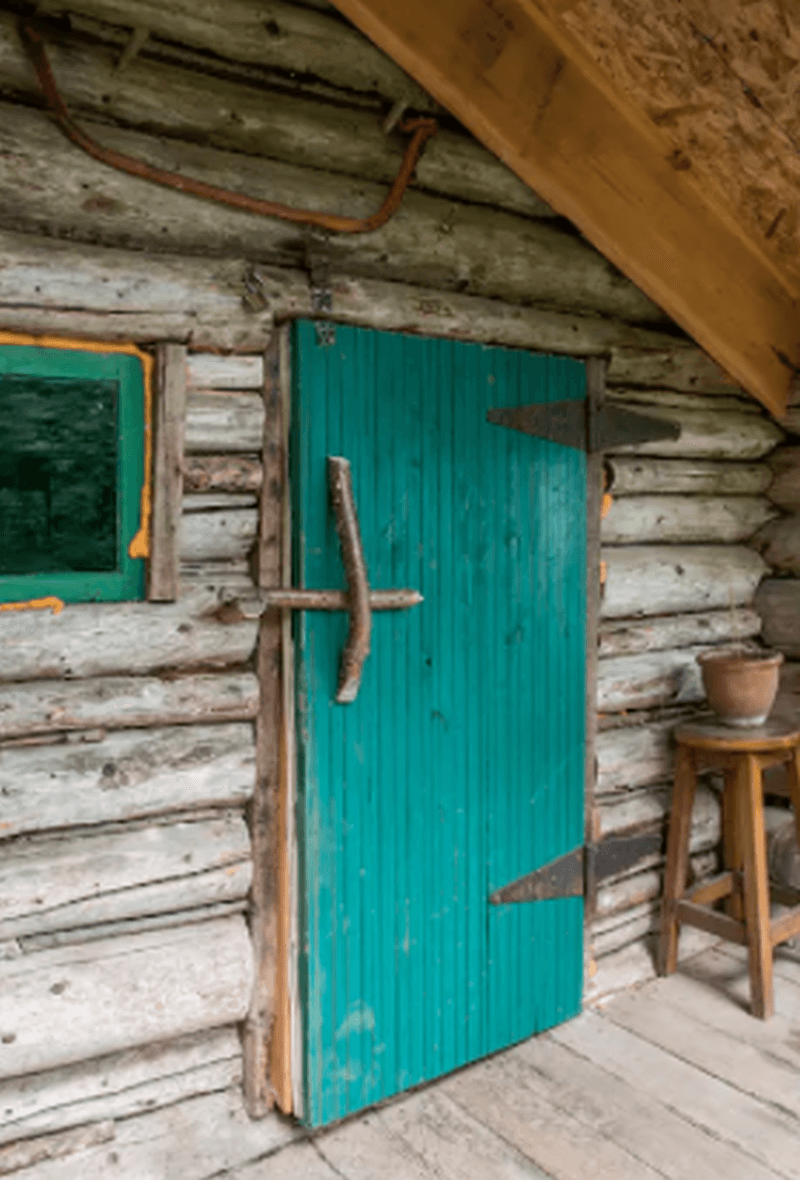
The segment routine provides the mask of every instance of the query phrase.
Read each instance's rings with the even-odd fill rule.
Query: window
[[[145,576],[140,518],[145,462],[148,359],[129,346],[102,350],[61,341],[57,348],[32,343],[0,343],[0,602],[24,601],[52,594],[66,602],[136,599],[144,596]]]

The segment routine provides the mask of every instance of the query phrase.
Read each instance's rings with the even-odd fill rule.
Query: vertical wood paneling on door
[[[343,587],[344,575],[327,491],[326,455],[350,458],[370,579],[373,587],[416,586],[426,597],[421,608],[375,615],[371,651],[357,702],[345,708],[332,703],[347,625],[344,615],[300,614],[296,621],[298,693],[298,811],[307,1122],[325,1123],[562,1019],[579,1008],[582,958],[581,900],[489,907],[488,893],[582,842],[583,611],[583,455],[486,424],[489,406],[583,396],[583,365],[553,358],[338,327],[336,345],[321,347],[310,323],[295,326],[295,396],[292,456],[297,585]]]

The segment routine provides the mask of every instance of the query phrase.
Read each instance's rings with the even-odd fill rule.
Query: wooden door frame
[[[296,776],[293,645],[290,610],[269,610],[261,616],[257,656],[261,698],[257,729],[257,783],[250,814],[254,867],[250,921],[256,965],[254,993],[244,1030],[245,1094],[249,1114],[260,1118],[275,1105],[284,1113],[302,1116],[302,1084],[291,1064],[301,1059],[301,1017],[297,982],[298,918],[297,848],[295,822]],[[265,356],[265,414],[260,533],[257,564],[259,586],[291,586],[292,575],[289,440],[291,404],[291,320],[276,327]],[[597,717],[597,647],[600,606],[600,523],[602,455],[586,455],[586,605],[585,842],[591,848],[595,836],[594,805]],[[586,366],[586,396],[598,407],[604,398],[607,361],[601,357],[575,358]],[[595,906],[596,887],[590,870],[586,872],[584,958],[590,951],[590,925]]]

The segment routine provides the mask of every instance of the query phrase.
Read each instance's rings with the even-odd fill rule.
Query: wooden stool
[[[675,780],[670,820],[659,954],[659,974],[666,975],[676,970],[680,924],[686,923],[748,947],[752,1013],[767,1019],[774,1011],[772,967],[774,946],[800,933],[800,905],[773,921],[770,916],[770,895],[763,807],[762,770],[786,762],[788,786],[800,841],[800,729],[776,718],[757,728],[738,729],[710,721],[681,725],[676,731],[677,746]],[[723,836],[726,871],[686,892],[692,807],[695,795],[697,771],[710,768],[724,769]],[[727,914],[710,907],[720,899],[727,899]],[[776,892],[776,900],[788,901],[786,890]]]

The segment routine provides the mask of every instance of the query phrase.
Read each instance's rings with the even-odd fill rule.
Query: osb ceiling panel
[[[800,279],[800,5],[790,0],[673,0],[667,6],[655,0],[544,0],[543,6],[563,24],[616,85],[660,127],[675,147],[674,166],[691,171],[704,189],[726,203],[753,241],[760,241],[797,290]]]

